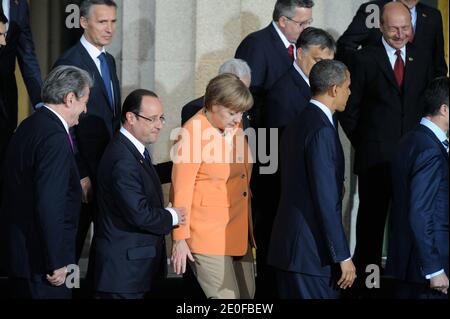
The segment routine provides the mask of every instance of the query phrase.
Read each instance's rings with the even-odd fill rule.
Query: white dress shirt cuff
[[[432,274],[426,276],[426,279],[429,280],[443,273],[444,273],[444,269],[441,269],[441,270]]]
[[[173,223],[171,224],[174,226],[178,225],[179,221],[178,218],[178,216],[175,210],[171,208],[166,208],[166,209],[172,216]]]

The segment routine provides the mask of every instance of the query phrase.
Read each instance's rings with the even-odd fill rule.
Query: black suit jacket
[[[261,113],[265,111],[260,109],[263,107],[268,89],[291,67],[293,62],[289,56],[287,50],[278,34],[272,24],[266,27],[266,28],[248,35],[241,43],[237,49],[235,57],[246,61],[250,66],[252,73],[252,79],[250,89],[255,99],[255,104],[250,113],[252,125],[257,127],[261,127]]]
[[[73,130],[74,142],[76,146],[76,157],[81,177],[82,178],[89,176],[95,182],[98,164],[106,147],[113,136],[120,129],[121,117],[121,98],[119,81],[117,75],[115,61],[112,55],[107,53],[107,61],[110,71],[114,94],[114,108],[111,108],[108,98],[107,91],[101,76],[94,62],[82,44],[79,42],[66,52],[56,61],[55,66],[66,65],[73,65],[89,72],[94,80],[94,86],[90,91],[90,95],[87,107],[87,113],[81,116],[79,123]]]
[[[15,75],[16,59],[17,58],[21,72],[29,94],[33,106],[41,102],[41,90],[42,82],[40,69],[35,52],[29,21],[29,13],[28,2],[25,0],[10,0],[10,14],[8,34],[6,40],[7,44],[0,52],[0,92],[4,99],[5,107],[7,111],[9,130],[14,131],[17,125],[18,111],[18,95]]]
[[[55,270],[75,263],[75,243],[81,200],[81,194],[80,179],[67,133],[60,119],[49,110],[44,107],[23,122],[18,128],[11,141],[6,155],[1,222],[7,238],[7,259],[9,263],[9,275],[14,277],[45,281],[45,274],[50,274]]]
[[[95,219],[94,279],[94,291],[114,293],[139,293],[149,291],[155,274],[166,261],[165,255],[164,238],[172,229],[172,215],[164,209],[161,183],[153,167],[146,163],[143,157],[132,143],[123,134],[118,133],[107,148],[99,166],[98,183],[98,194],[99,212]]]
[[[442,269],[449,275],[449,159],[447,151],[432,131],[425,126],[419,125],[416,129],[405,136],[398,145],[393,164],[393,200],[390,218],[390,231],[389,250],[386,268],[386,274],[395,278],[409,282],[426,283],[425,276],[432,274]]]
[[[424,91],[433,77],[433,66],[428,62],[430,58],[425,51],[416,49],[414,45],[408,44],[406,48],[406,62],[403,88],[399,88],[396,82],[394,73],[385,49],[380,39],[379,44],[367,47],[355,54],[351,69],[351,93],[345,112],[338,114],[341,125],[355,148],[355,172],[359,173],[377,164],[389,162],[396,144],[405,133],[413,129],[419,122],[423,113],[423,107],[422,98]]]
[[[278,80],[275,83],[268,92],[263,114],[263,119],[264,127],[271,128],[285,128],[309,103],[311,96],[310,88],[293,65],[290,70]]]
[[[345,165],[342,147],[336,130],[323,111],[313,104],[309,104],[286,128],[281,141],[281,196],[276,217],[274,221],[269,247],[268,263],[282,270],[316,276],[331,277],[335,274],[337,264],[349,258],[350,254],[342,223],[342,195]]]
[[[419,2],[416,7],[417,13],[417,21],[414,40],[414,44],[417,48],[429,51],[433,59],[434,71],[434,77],[443,76],[447,76],[447,65],[445,59],[443,28],[442,17],[440,11],[436,9]],[[366,20],[372,12],[370,5],[376,5],[381,9],[389,0],[378,0],[362,4],[356,14],[348,28],[340,38],[337,43],[338,49],[337,58],[349,65],[356,51],[360,46],[364,47],[378,43],[382,36],[381,31],[377,28],[368,29],[366,25]]]

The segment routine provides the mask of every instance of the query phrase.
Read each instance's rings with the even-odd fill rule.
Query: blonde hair
[[[220,105],[235,112],[246,112],[252,108],[254,101],[251,93],[244,83],[235,74],[225,73],[216,77],[210,81],[207,87],[204,100],[205,108],[210,111],[213,105]]]

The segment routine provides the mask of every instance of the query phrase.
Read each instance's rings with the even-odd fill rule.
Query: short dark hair
[[[6,24],[8,23],[8,19],[7,18],[1,10],[0,11],[0,23]]]
[[[281,17],[281,16],[285,16],[291,18],[293,18],[295,14],[295,10],[297,7],[302,8],[311,8],[315,5],[313,0],[277,0],[274,10],[273,15],[273,21],[277,22]]]
[[[424,113],[425,116],[436,116],[439,112],[441,106],[445,104],[445,105],[449,106],[449,77],[440,77],[433,80],[429,85],[424,94],[424,102],[425,106]]]
[[[81,3],[80,8],[80,16],[87,18],[89,18],[90,14],[91,7],[94,5],[105,5],[111,7],[115,7],[117,10],[117,4],[112,0],[85,0]]]
[[[123,104],[121,118],[122,123],[123,125],[126,121],[126,114],[129,112],[137,114],[141,111],[141,109],[143,97],[147,96],[151,97],[158,98],[157,94],[152,91],[143,89],[137,89],[129,94],[125,100]]]
[[[347,74],[346,74],[348,70],[344,63],[334,60],[322,60],[315,64],[310,73],[309,82],[310,80],[311,91],[313,96],[319,95],[324,93],[331,87],[335,85],[342,85],[347,78]]]
[[[315,45],[320,45],[321,50],[328,49],[331,51],[336,52],[336,42],[332,36],[326,31],[322,29],[313,27],[308,27],[303,31],[297,41],[296,45],[297,49],[300,48],[307,51],[309,47]]]

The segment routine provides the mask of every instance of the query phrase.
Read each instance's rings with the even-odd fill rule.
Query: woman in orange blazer
[[[184,273],[186,269],[187,258],[195,275],[207,298],[233,299],[244,298],[253,298],[255,289],[253,261],[249,240],[251,238],[250,193],[249,185],[252,166],[251,154],[241,125],[243,112],[249,111],[253,104],[253,98],[247,87],[237,76],[230,74],[223,74],[210,81],[205,94],[204,108],[188,121],[182,129],[178,142],[173,149],[172,159],[174,163],[172,177],[174,207],[187,207],[187,223],[173,231],[172,260],[176,274]]]

